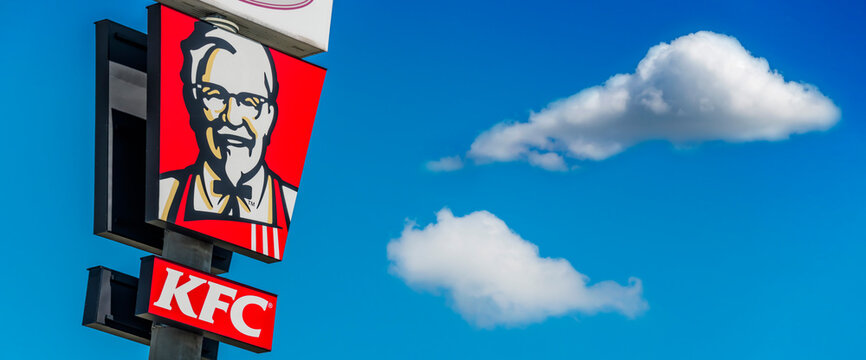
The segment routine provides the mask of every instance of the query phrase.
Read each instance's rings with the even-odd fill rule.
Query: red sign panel
[[[292,220],[302,171],[326,70],[269,48],[251,40],[161,5],[150,7],[148,46],[148,222],[196,237],[219,241],[221,246],[266,262],[280,261],[284,253],[287,234]]]
[[[277,296],[272,294],[186,267],[154,256],[150,256],[142,259],[136,310],[136,315],[152,320],[164,321],[182,327],[202,331],[207,337],[259,353],[270,351],[272,346]]]

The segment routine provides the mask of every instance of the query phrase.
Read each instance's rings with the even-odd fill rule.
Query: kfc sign
[[[328,47],[333,0],[156,0],[159,2],[188,14],[200,17],[217,14],[238,25],[240,34],[297,57],[303,57],[327,51]]]
[[[259,353],[270,351],[272,346],[277,296],[268,293],[182,266],[154,256],[142,259],[136,310],[136,315],[150,320],[168,322],[179,326],[202,331],[207,337]]]
[[[293,216],[302,171],[326,70],[269,48],[259,43],[160,5],[150,7],[148,66],[148,117],[147,220],[151,223],[196,237],[219,242],[219,246],[268,262],[280,261],[283,257],[286,239]]]

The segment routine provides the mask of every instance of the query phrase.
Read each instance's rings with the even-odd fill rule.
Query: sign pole
[[[151,343],[149,355],[149,360],[177,359],[180,360],[200,360],[202,352],[203,336],[163,324],[155,323],[152,328]]]
[[[155,322],[152,329],[151,342],[149,360],[175,359],[180,360],[200,360],[202,352],[203,334],[197,334],[161,323]],[[166,229],[164,241],[163,258],[206,272],[210,271],[213,252],[213,244],[180,234]]]
[[[164,245],[162,257],[204,272],[210,272],[214,245],[210,242],[204,241],[169,230],[165,230]]]

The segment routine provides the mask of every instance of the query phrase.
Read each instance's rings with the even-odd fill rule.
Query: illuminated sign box
[[[241,34],[279,50],[294,56],[303,57],[327,51],[328,47],[333,0],[156,0],[162,3],[199,18],[217,14],[222,16],[238,25]]]
[[[221,247],[270,263],[282,260],[310,137],[326,70],[162,5],[149,7],[148,41],[147,178],[146,218],[149,223],[199,238],[214,241]]]
[[[277,297],[272,294],[180,265],[154,256],[142,258],[136,305],[136,315],[152,321],[161,321],[193,331],[203,333],[206,337],[259,353],[270,351],[272,347]]]

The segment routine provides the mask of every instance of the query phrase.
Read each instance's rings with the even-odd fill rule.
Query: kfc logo
[[[271,347],[275,317],[276,296],[151,256],[143,259],[138,304],[138,315],[147,318],[164,320],[204,331],[209,337],[258,352],[269,351]]]
[[[211,219],[238,221],[283,228],[288,226],[297,190],[282,180],[268,168],[264,160],[271,133],[276,123],[278,107],[276,101],[278,86],[273,58],[267,48],[238,35],[204,22],[198,22],[192,34],[180,44],[185,58],[180,76],[184,87],[184,101],[199,150],[196,162],[183,170],[161,173],[160,191],[169,195],[161,205],[166,220],[176,221],[179,216],[184,220]],[[279,218],[274,216],[278,207],[286,216]],[[186,207],[179,207],[185,199]]]
[[[166,7],[162,7],[157,11],[160,21],[159,87],[155,89],[159,104],[158,121],[148,122],[149,126],[159,126],[158,158],[158,197],[148,199],[158,203],[150,217],[159,224],[172,224],[230,244],[229,248],[269,262],[281,260],[296,201],[303,164],[325,71],[318,67],[275,51],[242,36],[185,15]]]
[[[290,10],[299,9],[307,6],[311,4],[314,0],[270,0],[266,1],[256,0],[239,0],[239,1],[253,5],[265,8],[277,10]]]
[[[274,306],[263,298],[253,295],[249,295],[236,299],[237,289],[221,285],[215,282],[202,279],[191,275],[187,275],[189,279],[185,284],[179,286],[180,278],[185,275],[184,272],[170,268],[166,268],[167,278],[159,298],[153,305],[168,310],[172,310],[172,302],[176,303],[180,311],[186,316],[204,321],[210,324],[214,323],[214,311],[219,310],[229,313],[231,322],[235,329],[247,336],[257,338],[261,336],[261,329],[253,329],[244,321],[243,314],[248,305],[257,305],[263,310]],[[189,293],[207,282],[208,290],[199,315],[196,315],[189,298]],[[234,301],[231,304],[225,301],[224,297]]]

